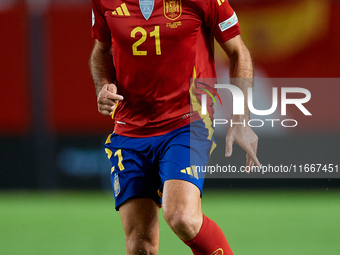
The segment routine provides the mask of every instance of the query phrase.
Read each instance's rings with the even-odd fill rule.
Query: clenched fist
[[[117,87],[113,84],[105,84],[100,91],[97,97],[97,99],[98,111],[102,114],[106,116],[111,116],[114,111],[115,108],[119,101],[121,101],[124,99],[123,96],[117,94]]]

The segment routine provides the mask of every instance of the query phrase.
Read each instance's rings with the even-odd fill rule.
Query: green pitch
[[[340,255],[340,191],[315,190],[311,191],[211,191],[205,190],[203,202],[203,210],[206,215],[214,219],[221,227],[225,233],[236,255],[318,255],[322,254],[333,255]],[[121,255],[125,254],[123,231],[119,218],[119,214],[115,212],[112,194],[94,193],[33,193],[27,192],[17,193],[1,192],[0,197],[0,254],[5,255],[106,255]],[[160,255],[183,254],[191,254],[189,249],[171,232],[161,216],[160,225]]]

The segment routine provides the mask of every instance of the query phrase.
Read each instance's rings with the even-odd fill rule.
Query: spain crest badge
[[[179,18],[181,16],[182,12],[182,7],[181,0],[163,0],[164,12],[165,17],[169,19],[170,20],[175,20]]]
[[[115,173],[114,178],[114,194],[116,198],[119,194],[121,190],[120,184],[119,182],[119,178],[117,173]]]

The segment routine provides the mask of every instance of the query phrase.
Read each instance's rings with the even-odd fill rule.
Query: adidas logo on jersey
[[[130,16],[130,14],[125,3],[124,3],[119,6],[121,7],[117,7],[116,10],[115,9],[112,13],[113,15],[126,16]]]
[[[219,6],[221,6],[224,1],[225,3],[225,0],[217,0]]]

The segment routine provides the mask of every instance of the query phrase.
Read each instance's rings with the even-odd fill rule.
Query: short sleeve
[[[219,43],[225,42],[241,33],[237,15],[230,5],[228,0],[204,0],[205,6],[203,4],[204,20],[206,24],[211,30],[214,36]]]
[[[91,0],[92,10],[92,30],[91,28],[92,36],[93,38],[98,40],[102,42],[111,40],[111,33],[106,21],[104,14],[104,12],[99,0]]]

